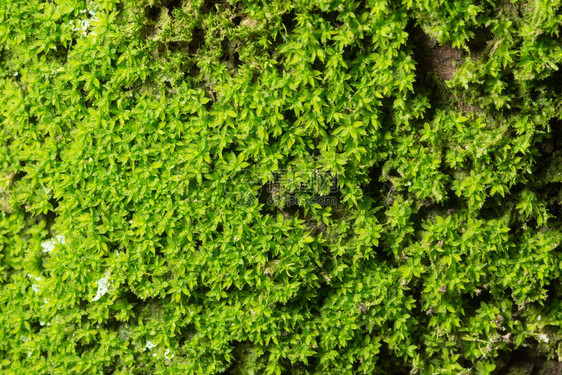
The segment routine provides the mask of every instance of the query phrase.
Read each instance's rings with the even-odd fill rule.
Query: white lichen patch
[[[41,277],[32,276],[34,275],[28,273],[27,275],[28,277],[33,279],[38,282],[41,281]]]
[[[65,236],[63,235],[57,235],[56,237],[56,241],[59,243],[64,245],[65,243]]]
[[[167,348],[164,354],[165,359],[169,360],[174,357],[174,355],[169,348]]]
[[[53,249],[54,250],[55,245],[55,241],[51,239],[49,240],[47,240],[41,243],[42,251],[46,253],[50,253]]]
[[[93,29],[92,24],[97,22],[99,19],[98,14],[99,10],[99,6],[94,2],[89,2],[87,5],[87,9],[81,10],[80,13],[88,18],[77,19],[73,20],[72,27],[72,31],[79,32],[85,36],[95,32]]]
[[[40,289],[38,284],[34,283],[33,282],[32,287],[31,285],[32,289],[35,293],[39,292]],[[36,277],[28,273],[27,276],[28,277],[36,281],[36,282],[40,282],[41,281],[41,277]]]
[[[549,339],[547,335],[543,333],[544,334],[540,334],[538,338],[539,342],[549,343]]]
[[[157,345],[152,342],[153,341],[148,340],[147,341],[143,350],[143,351],[146,350],[150,350],[156,347]]]
[[[98,300],[108,292],[110,284],[109,281],[109,274],[107,274],[102,278],[100,279],[96,282],[98,287],[96,295],[93,299],[92,301],[96,301]]]
[[[42,251],[46,253],[48,253],[52,252],[57,244],[65,244],[65,236],[63,235],[57,235],[55,238],[49,239],[41,243]]]

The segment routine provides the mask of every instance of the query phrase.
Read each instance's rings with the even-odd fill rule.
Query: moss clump
[[[533,345],[549,359],[561,356],[560,268],[562,155],[560,1],[417,1],[93,0],[7,0],[0,3],[0,362],[2,374],[108,373],[119,374],[308,374],[489,373],[502,366],[509,351]]]

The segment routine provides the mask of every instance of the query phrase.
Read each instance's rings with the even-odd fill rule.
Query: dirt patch
[[[495,375],[562,375],[562,363],[554,360],[548,360],[531,348],[520,348],[511,353],[508,359],[505,359],[501,365],[502,359],[499,360],[499,367],[492,373]]]
[[[416,27],[413,32],[414,49],[417,57],[418,69],[423,73],[435,72],[438,78],[444,81],[452,79],[453,75],[457,68],[462,62],[462,50],[453,47],[449,45],[440,46],[437,41],[431,39],[421,28]]]
[[[541,151],[545,154],[551,154],[557,151],[562,150],[562,119],[554,118],[549,121],[550,132],[548,138],[544,138],[541,144]]]
[[[493,34],[488,29],[484,28],[479,28],[474,31],[474,36],[466,43],[469,49],[472,57],[476,59],[482,57],[488,46],[494,41]]]
[[[480,114],[484,114],[484,110],[482,108],[475,105],[469,103],[466,98],[465,98],[461,95],[454,95],[453,98],[453,102],[457,110],[458,111],[466,115],[473,113]]]

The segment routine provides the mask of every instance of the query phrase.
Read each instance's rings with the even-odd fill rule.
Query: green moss
[[[561,208],[559,166],[562,143],[560,90],[562,49],[558,32],[562,17],[559,1],[505,2],[477,1],[279,1],[9,0],[0,3],[0,284],[0,371],[7,374],[111,373],[116,374],[301,374],[492,373],[499,359],[516,348],[537,345],[546,356],[558,358],[561,344],[560,275]]]

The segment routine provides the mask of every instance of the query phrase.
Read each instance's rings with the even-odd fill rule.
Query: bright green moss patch
[[[561,259],[562,217],[561,22],[560,1],[413,1],[95,0],[5,0],[0,3],[0,370],[7,374],[403,374],[490,373],[501,368],[512,351],[530,347],[546,359],[562,357]]]

